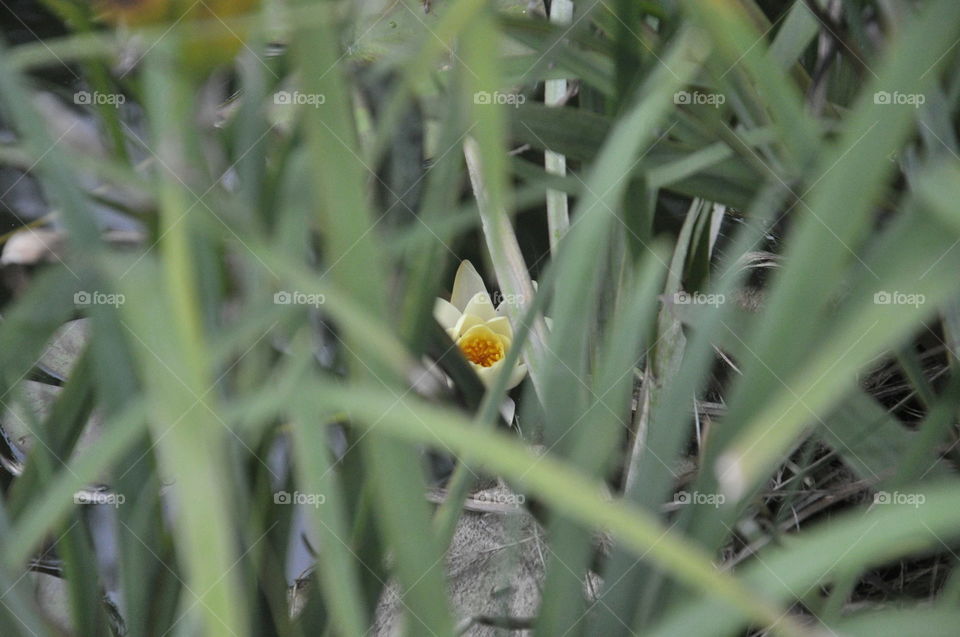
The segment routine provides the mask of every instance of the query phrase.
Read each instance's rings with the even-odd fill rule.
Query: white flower
[[[457,270],[450,302],[437,298],[434,309],[434,316],[458,347],[486,386],[490,386],[501,371],[504,360],[512,344],[513,330],[508,319],[501,311],[503,304],[495,308],[482,279],[470,261],[464,259]],[[518,363],[510,372],[507,389],[513,388],[521,382],[526,374],[526,366]]]

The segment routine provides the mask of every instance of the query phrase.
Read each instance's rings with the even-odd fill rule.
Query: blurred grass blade
[[[879,91],[895,88],[903,93],[920,91],[923,85],[933,81],[934,74],[918,72],[932,67],[954,38],[960,14],[960,5],[944,1],[932,3],[895,44],[881,70],[879,79],[865,88],[843,134],[829,156],[822,160],[808,204],[803,204],[809,213],[801,218],[787,252],[785,265],[769,298],[764,320],[750,345],[755,357],[745,362],[744,374],[730,400],[729,422],[744,423],[756,417],[765,397],[784,392],[783,381],[810,403],[790,377],[789,368],[810,353],[809,347],[824,324],[815,320],[799,321],[798,317],[822,316],[831,296],[824,293],[823,282],[839,275],[868,228],[870,210],[891,164],[885,158],[904,142],[917,110],[909,106],[887,105],[873,99]],[[750,468],[734,466],[736,454],[727,456],[725,487],[729,494],[742,495],[759,476],[760,465],[768,469],[774,455]],[[765,432],[776,432],[780,445],[765,437],[763,445],[769,454],[782,455],[785,441],[794,442],[796,430],[778,420],[783,413],[779,410],[767,422]],[[862,335],[863,325],[853,339],[830,354],[836,359]],[[722,432],[720,446],[736,431]],[[916,55],[897,55],[898,50],[917,51]],[[839,208],[847,211],[842,216],[832,213]],[[738,445],[744,446],[746,433]]]
[[[592,528],[606,529],[637,555],[650,560],[679,580],[706,595],[720,599],[743,618],[749,618],[762,625],[776,625],[776,632],[797,637],[810,634],[780,608],[768,605],[760,591],[743,588],[735,578],[716,569],[709,556],[698,548],[668,531],[650,515],[624,503],[604,498],[599,483],[549,456],[537,456],[509,436],[477,428],[454,411],[424,405],[407,398],[398,401],[385,397],[377,387],[355,385],[351,387],[327,388],[315,394],[322,405],[338,405],[347,410],[357,419],[356,425],[367,431],[375,422],[378,430],[406,441],[426,443],[454,451],[467,462],[480,464],[514,482],[518,488],[541,500],[557,512]]]
[[[792,538],[783,546],[764,551],[755,562],[742,570],[741,579],[781,602],[797,599],[812,586],[828,584],[834,574],[852,569],[859,569],[929,550],[956,539],[960,525],[960,492],[955,485],[941,485],[908,494],[916,497],[908,503],[876,505],[868,514],[856,509],[807,531],[800,537]],[[658,637],[681,634],[727,634],[735,631],[744,624],[724,610],[723,603],[713,600],[707,603],[691,605],[676,610],[649,634]]]
[[[314,28],[300,31],[294,44],[296,54],[305,68],[321,65],[329,70],[322,75],[308,74],[302,79],[305,93],[324,96],[324,109],[309,109],[304,119],[312,166],[317,179],[315,190],[315,217],[325,236],[324,256],[331,278],[342,290],[348,290],[363,310],[382,320],[386,315],[383,251],[379,245],[373,215],[365,195],[368,174],[375,174],[363,161],[359,152],[350,93],[338,64],[343,60],[336,29],[336,5],[324,6],[326,20]],[[441,636],[453,634],[454,626],[445,600],[441,572],[434,567],[443,559],[439,548],[417,540],[431,534],[428,506],[422,496],[424,483],[420,461],[414,447],[385,439],[379,431],[358,439],[378,509],[376,521],[383,543],[394,551],[395,569],[408,621],[420,632],[425,631]],[[366,341],[368,335],[352,323],[342,323],[343,341],[352,377],[380,382],[382,388],[398,398],[405,390],[396,373],[375,360],[365,360],[355,353]]]

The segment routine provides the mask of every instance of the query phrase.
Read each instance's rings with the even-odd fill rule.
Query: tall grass
[[[960,618],[955,553],[960,537],[960,489],[956,481],[960,241],[957,128],[960,7],[954,0],[774,1],[746,0],[516,2],[156,1],[133,2],[45,0],[44,11],[67,35],[0,42],[0,161],[6,176],[0,376],[3,475],[0,515],[0,635],[508,635],[952,634]],[[512,325],[503,370],[523,363],[528,378],[511,390],[506,373],[482,381],[434,317],[435,298],[448,298],[464,259],[475,265]],[[477,557],[482,574],[460,579],[452,563],[501,531],[495,553],[524,559]],[[29,183],[44,214],[25,213],[16,194]]]

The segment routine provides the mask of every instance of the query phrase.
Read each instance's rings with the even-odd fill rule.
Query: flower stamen
[[[471,327],[459,340],[458,345],[466,358],[470,361],[482,367],[490,367],[503,358],[505,354],[505,348],[502,339],[495,333],[483,325]]]

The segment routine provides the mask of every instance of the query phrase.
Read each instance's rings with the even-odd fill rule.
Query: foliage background
[[[538,635],[955,634],[960,596],[955,553],[960,532],[960,489],[956,481],[960,240],[957,118],[960,6],[953,0],[575,0],[550,6],[474,0],[411,2],[148,0],[132,3],[50,0],[7,7],[0,49],[0,191],[5,224],[0,362],[4,469],[0,507],[0,630],[3,635],[387,635],[382,600],[388,581],[401,615],[391,626],[409,635],[496,634],[531,631]],[[467,511],[497,479],[499,494],[534,517],[507,529],[519,544],[535,533],[541,569],[534,577],[542,602],[523,616],[482,612],[450,601],[444,556],[458,527],[505,513]],[[502,415],[506,378],[485,389],[432,320],[433,298],[447,294],[457,263],[471,258],[506,299],[516,335],[510,357],[527,361],[530,378],[511,394],[516,414]],[[317,506],[287,507],[280,492],[312,497]],[[309,295],[310,304],[277,302],[277,293]],[[428,369],[432,359],[455,381],[452,388]],[[510,558],[494,569],[509,579]]]

